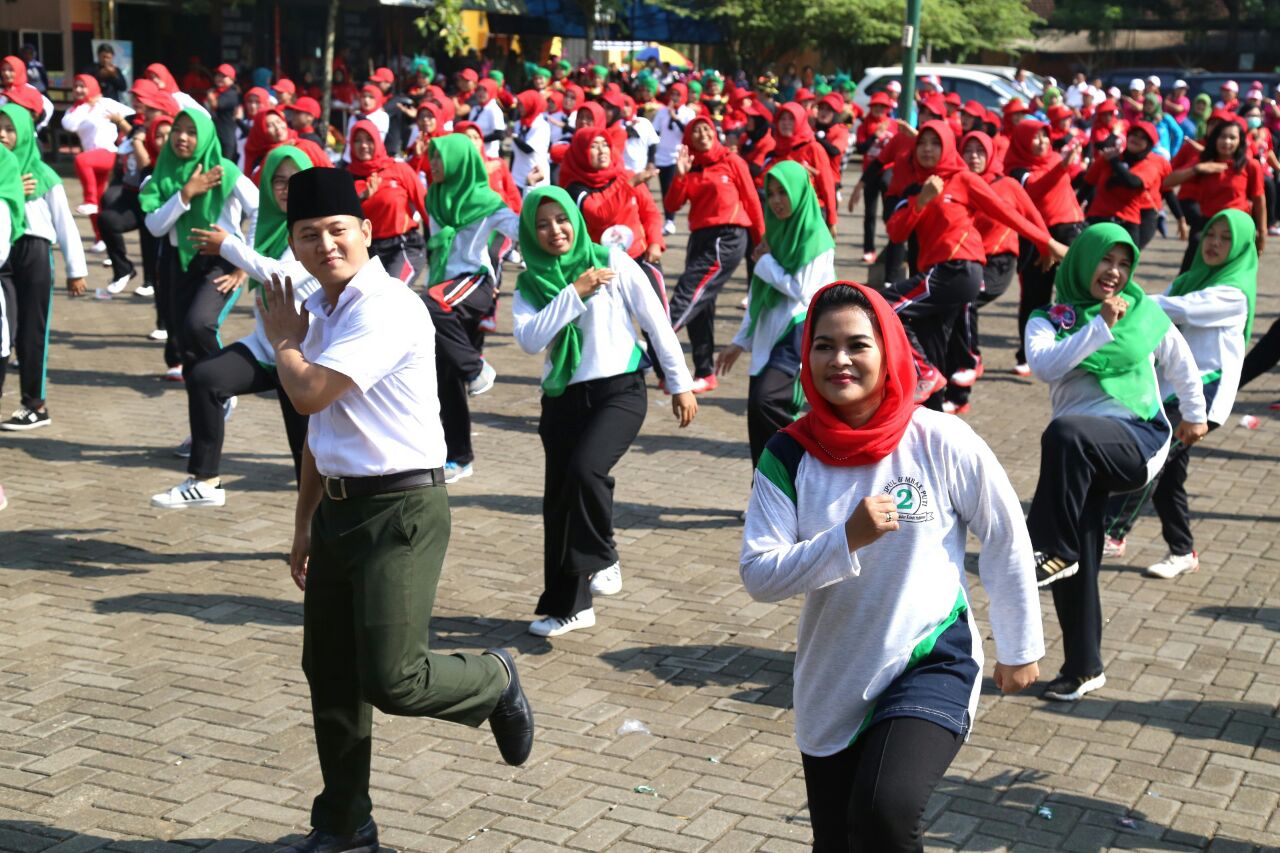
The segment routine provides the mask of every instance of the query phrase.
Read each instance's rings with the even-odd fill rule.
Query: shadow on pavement
[[[629,502],[614,502],[614,525],[620,529],[639,529],[643,528],[687,530],[692,529],[714,529],[741,526],[740,509],[731,509],[680,507],[654,505]],[[542,512],[542,497],[531,495],[450,493],[450,505],[455,508],[477,507],[493,511],[532,516],[540,516]]]
[[[230,552],[204,551],[188,553],[158,553],[101,538],[97,534],[115,532],[104,529],[33,528],[4,533],[4,550],[0,555],[0,569],[14,569],[64,572],[73,577],[87,578],[144,573],[148,567],[188,563],[255,561],[263,558],[263,552]]]
[[[1039,712],[1066,717],[1082,717],[1110,722],[1133,722],[1145,727],[1164,728],[1185,739],[1192,741],[1218,741],[1256,748],[1263,740],[1280,738],[1280,720],[1275,717],[1275,708],[1265,704],[1205,699],[1152,699],[1148,701],[1125,699],[1107,700],[1104,690],[1076,703],[1043,702]]]
[[[302,603],[250,595],[222,594],[193,594],[156,592],[143,593],[100,599],[93,602],[95,612],[109,614],[130,612],[143,613],[166,613],[186,616],[214,625],[234,625],[257,624],[294,627],[302,625]]]
[[[175,838],[171,840],[138,841],[113,839],[80,833],[31,821],[0,820],[0,851],[14,851],[18,853],[39,853],[43,851],[102,851],[108,853],[174,853],[196,849],[212,848],[240,853],[267,853],[278,850],[281,845],[294,843],[302,838],[302,833],[293,833],[274,842],[263,842],[240,838]],[[379,853],[397,853],[397,849],[383,845],[379,846]]]
[[[1217,606],[1203,606],[1196,611],[1197,615],[1235,622],[1256,623],[1264,625],[1273,630],[1280,631],[1280,607]]]
[[[643,672],[661,683],[699,687],[713,686],[736,687],[746,684],[758,685],[733,694],[729,698],[748,703],[784,709],[791,708],[792,690],[791,674],[794,666],[794,654],[734,644],[715,645],[705,644],[674,645],[636,646],[603,653],[599,657],[621,672]]]

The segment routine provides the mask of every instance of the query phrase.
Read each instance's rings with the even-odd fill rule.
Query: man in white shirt
[[[479,656],[428,652],[429,621],[449,537],[450,519],[443,470],[445,449],[435,382],[434,331],[425,304],[369,254],[373,228],[364,215],[349,172],[312,168],[289,180],[289,248],[322,287],[296,308],[290,280],[265,282],[261,307],[264,331],[275,352],[280,383],[299,412],[310,415],[290,560],[292,577],[304,593],[303,667],[311,687],[314,729],[325,788],[313,803],[310,835],[280,853],[333,853],[379,849],[369,790],[372,706],[390,714],[427,717],[476,726],[488,719],[504,760],[517,766],[527,759],[533,743],[533,718],[510,654],[494,648]]]

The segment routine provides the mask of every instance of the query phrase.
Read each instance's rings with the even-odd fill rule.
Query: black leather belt
[[[325,496],[332,500],[338,501],[353,498],[408,490],[425,486],[439,486],[445,484],[445,476],[443,467],[426,470],[414,470],[385,475],[364,477],[321,477]]]

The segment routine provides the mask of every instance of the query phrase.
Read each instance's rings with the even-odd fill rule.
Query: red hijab
[[[252,174],[271,150],[283,144],[293,144],[297,139],[297,133],[289,125],[282,108],[277,107],[260,111],[255,117],[245,144],[244,154],[245,174]],[[287,131],[286,139],[279,142],[272,140],[268,135],[266,127],[267,118],[274,115],[284,121]]]
[[[158,63],[154,63],[147,66],[144,73],[149,76],[153,75],[159,78],[162,85],[161,88],[171,95],[180,91],[180,87],[170,71],[164,64]]]
[[[564,90],[566,98],[570,94],[574,95],[575,110],[581,107],[586,101],[585,92],[581,86],[573,83],[567,83]]]
[[[167,115],[161,115],[156,117],[148,124],[144,140],[144,147],[150,156],[153,164],[155,163],[160,153],[160,147],[157,137],[158,128],[163,125],[172,125],[174,121],[174,117]]]
[[[520,123],[526,128],[530,127],[539,114],[546,110],[546,100],[541,94],[534,90],[530,89],[520,93],[516,98],[520,111]]]
[[[914,400],[916,373],[909,343],[899,318],[880,294],[863,284],[838,280],[820,289],[811,300],[811,307],[832,287],[851,286],[860,291],[870,303],[883,340],[884,396],[880,405],[867,423],[856,429],[845,423],[827,400],[818,392],[811,375],[810,353],[812,346],[814,312],[810,309],[804,325],[800,378],[811,411],[782,430],[802,445],[811,455],[825,464],[841,467],[874,464],[896,449],[910,422],[916,406]]]
[[[726,147],[719,141],[718,136],[713,137],[714,141],[710,149],[704,152],[696,151],[692,144],[692,130],[700,124],[706,124],[712,128],[714,134],[714,123],[708,118],[704,116],[697,116],[686,125],[683,135],[683,143],[689,150],[692,155],[694,167],[704,167],[724,160],[730,153]]]
[[[682,83],[675,83],[670,86],[669,107],[674,110],[687,103],[688,99],[688,88],[686,84]]]
[[[551,89],[546,89],[543,93],[548,105],[547,108],[548,112],[558,113],[563,111],[564,101],[564,93]]]
[[[14,89],[18,89],[29,84],[26,63],[19,57],[10,55],[3,58],[5,64],[9,65],[14,73],[14,80],[10,88]]]
[[[795,102],[789,102],[780,108],[774,119],[773,135],[776,145],[773,157],[778,160],[786,159],[794,148],[804,144],[815,138],[814,132],[808,121],[808,114],[805,107]],[[794,120],[794,129],[792,135],[783,137],[778,130],[778,121],[784,113],[792,116]]]
[[[604,109],[599,103],[592,101],[588,101],[580,104],[576,111],[580,114],[585,112],[592,117],[592,124],[588,126],[607,128],[607,116]],[[575,128],[582,126],[579,120],[575,118]]]
[[[427,97],[435,103],[440,109],[438,121],[445,123],[450,123],[454,121],[456,112],[456,108],[452,99],[448,97],[441,87],[434,85],[430,85],[426,87]]]
[[[361,95],[370,94],[374,99],[375,105],[375,110],[380,109],[385,102],[385,98],[384,94],[379,86],[372,84],[367,84],[360,88]]]
[[[490,100],[497,98],[500,86],[497,81],[490,78],[486,78],[479,81],[478,90],[485,92],[487,97],[486,104]]]
[[[75,81],[83,84],[86,91],[86,98],[78,100],[73,104],[73,108],[92,101],[101,96],[101,91],[99,83],[95,77],[85,74],[75,76]]]
[[[954,133],[949,122],[944,119],[936,119],[924,123],[920,130],[921,135],[927,130],[932,130],[940,138],[942,150],[938,163],[932,168],[927,170],[921,167],[913,152],[912,164],[920,181],[934,174],[946,179],[960,172],[968,171],[968,168],[958,153]]]
[[[353,147],[352,160],[348,167],[349,171],[357,177],[366,178],[372,174],[390,166],[395,162],[387,153],[380,133],[374,124],[366,118],[355,123],[351,132],[351,142]],[[364,161],[355,159],[354,154],[355,134],[361,131],[367,132],[374,144],[374,153],[371,159]]]
[[[970,141],[975,141],[979,143],[986,153],[986,165],[982,173],[974,173],[984,177],[989,183],[1000,175],[991,169],[994,150],[994,144],[990,136],[982,131],[971,131],[962,138],[960,148],[962,152]]]
[[[446,135],[449,131],[445,130],[444,110],[435,101],[425,100],[419,104],[418,109],[421,111],[426,111],[430,113],[435,117],[436,123],[436,128],[431,134],[429,138],[437,138]],[[453,130],[457,130],[456,124]]]
[[[251,98],[256,98],[259,103],[259,107],[260,111],[269,111],[272,107],[271,98],[270,94],[265,88],[259,87],[252,87],[245,94],[243,100],[246,105]]]
[[[1027,117],[1014,127],[1011,137],[1010,147],[1005,157],[1005,171],[1022,168],[1034,173],[1051,168],[1061,161],[1061,156],[1050,148],[1040,156],[1032,152],[1032,143],[1039,133],[1049,127],[1046,123]]]
[[[1116,131],[1115,122],[1107,123],[1108,117],[1114,118],[1118,111],[1116,103],[1110,99],[1106,99],[1096,107],[1090,133],[1091,142],[1099,145]]]
[[[612,136],[605,127],[590,126],[575,130],[564,159],[561,164],[559,179],[561,186],[566,187],[580,183],[592,188],[603,188],[618,178],[629,174],[617,156]],[[595,169],[590,163],[590,149],[594,140],[602,137],[610,142],[611,150],[610,166],[604,169]]]

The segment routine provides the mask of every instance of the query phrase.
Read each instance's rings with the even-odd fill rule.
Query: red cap
[[[1029,112],[1029,107],[1018,98],[1012,98],[1004,107],[1003,112],[1006,117],[1021,113],[1025,113]]]
[[[236,77],[236,70],[231,64],[223,63],[215,69],[216,73],[220,74],[234,80]]]
[[[1074,115],[1073,111],[1064,105],[1060,104],[1055,104],[1047,110],[1047,116],[1050,121],[1054,123],[1061,121]]]
[[[772,122],[774,118],[774,114],[764,103],[754,98],[751,103],[746,109],[747,115],[754,115],[762,118],[767,121]]]
[[[962,103],[962,99],[959,93],[954,91],[949,93],[945,96],[945,103],[959,107]]]
[[[819,103],[827,106],[838,115],[845,112],[846,106],[843,96],[838,92],[833,91],[824,96]]]
[[[962,112],[972,116],[981,120],[985,120],[988,110],[980,103],[975,100],[970,100],[965,102],[962,108]]]
[[[1002,124],[1002,120],[1000,114],[993,110],[987,110],[983,118],[984,123],[992,125],[998,128]]]
[[[1112,99],[1108,98],[1100,103],[1096,108],[1095,113],[1116,113],[1118,108],[1116,103]]]
[[[276,91],[280,93],[296,94],[296,85],[289,78],[281,78],[272,86]]]
[[[135,99],[142,100],[153,97],[159,88],[150,80],[146,78],[137,78],[130,88],[130,92]]]
[[[939,116],[946,116],[947,112],[945,99],[941,93],[933,92],[921,99],[920,105],[932,113]]]
[[[394,84],[395,77],[392,71],[386,67],[378,67],[369,78],[370,82]]]
[[[1152,146],[1158,145],[1159,141],[1158,133],[1154,125],[1150,122],[1143,120],[1132,122],[1129,129],[1129,133],[1136,131],[1140,131],[1148,137]]]
[[[311,97],[304,96],[297,99],[295,103],[285,105],[285,110],[295,110],[309,115],[318,120],[321,116],[321,108],[319,103]]]
[[[461,71],[460,75],[462,79],[470,80],[472,82],[478,82],[479,76],[475,69],[467,68]]]
[[[893,100],[887,92],[881,91],[872,95],[869,102],[869,106],[881,105],[891,109],[894,105]]]
[[[803,103],[807,101],[813,101],[815,97],[811,91],[802,87],[797,90],[793,99],[797,103]]]

